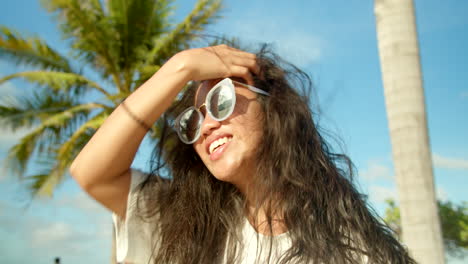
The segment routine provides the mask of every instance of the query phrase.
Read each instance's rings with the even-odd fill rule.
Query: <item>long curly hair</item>
[[[255,208],[265,208],[268,226],[272,229],[275,214],[281,213],[292,246],[280,256],[280,263],[364,263],[367,258],[367,263],[415,263],[406,250],[395,238],[392,232],[366,203],[366,196],[360,194],[353,185],[353,164],[346,155],[334,153],[321,134],[318,125],[314,122],[315,114],[309,107],[309,95],[312,90],[312,82],[307,74],[278,57],[266,46],[262,46],[256,57],[261,72],[254,77],[254,86],[269,92],[270,96],[258,96],[257,100],[263,108],[263,137],[257,153],[257,169],[253,184],[256,188],[254,203]],[[243,248],[241,234],[246,213],[247,203],[245,198],[234,185],[217,180],[207,169],[191,145],[182,144],[172,126],[176,115],[193,103],[196,84],[191,84],[181,95],[173,106],[158,121],[159,138],[153,157],[152,173],[140,187],[141,194],[137,203],[142,219],[154,223],[152,260],[156,263],[217,263],[221,262],[236,263]],[[270,252],[272,242],[274,238],[270,238]]]

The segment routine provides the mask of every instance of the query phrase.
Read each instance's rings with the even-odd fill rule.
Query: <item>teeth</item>
[[[220,138],[211,143],[209,147],[209,154],[213,153],[214,150],[220,146],[232,140],[232,138],[224,137],[222,138]]]

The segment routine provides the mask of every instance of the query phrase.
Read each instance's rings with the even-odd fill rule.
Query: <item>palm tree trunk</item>
[[[378,43],[388,120],[392,146],[393,157],[401,210],[402,237],[404,243],[408,246],[410,253],[418,263],[444,263],[444,257],[440,223],[438,216],[428,135],[422,79],[413,0],[375,0],[375,11]]]

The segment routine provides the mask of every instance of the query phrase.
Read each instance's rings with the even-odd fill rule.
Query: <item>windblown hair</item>
[[[353,185],[353,165],[346,155],[333,153],[314,122],[315,115],[309,108],[309,96],[312,86],[309,76],[294,66],[283,61],[264,45],[257,54],[257,61],[260,67],[260,73],[254,77],[256,87],[269,92],[270,96],[258,96],[257,100],[263,108],[263,137],[257,153],[257,169],[254,181],[256,189],[255,208],[262,206],[266,209],[270,231],[274,220],[273,216],[281,213],[293,246],[282,255],[279,263],[364,263],[366,258],[368,263],[415,263],[404,248],[394,237],[391,230],[383,224],[366,203],[365,196],[360,194]],[[143,219],[154,223],[153,239],[154,245],[153,258],[155,263],[219,263],[226,259],[228,263],[237,263],[242,248],[240,231],[245,220],[246,200],[233,184],[217,180],[207,169],[191,145],[182,144],[172,126],[176,115],[194,102],[195,87],[189,87],[159,121],[160,139],[155,150],[153,172],[141,186],[138,204]],[[166,173],[171,177],[160,177]]]

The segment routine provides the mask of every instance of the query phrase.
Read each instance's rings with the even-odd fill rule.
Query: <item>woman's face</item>
[[[203,113],[205,118],[202,125],[200,138],[193,145],[196,151],[206,166],[215,177],[219,180],[229,182],[235,185],[239,188],[245,188],[256,170],[256,151],[263,135],[263,112],[259,103],[256,99],[257,94],[242,86],[234,84],[236,93],[236,104],[233,113],[225,120],[220,122],[213,119],[206,112],[205,106],[200,109]],[[204,103],[206,95],[209,91],[219,80],[209,80],[204,82],[200,85],[196,94],[195,106],[198,107]]]

